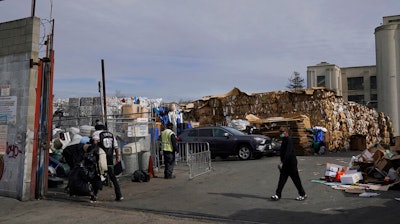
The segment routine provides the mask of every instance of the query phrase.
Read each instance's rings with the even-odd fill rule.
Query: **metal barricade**
[[[209,149],[209,144],[206,142],[178,142],[178,151],[176,154],[176,165],[181,166],[189,166],[189,179],[192,179],[198,176],[209,172],[212,170],[211,159],[211,153]],[[162,158],[162,153],[160,150],[160,154],[156,157]],[[163,166],[163,159],[160,159],[160,165]],[[159,142],[158,145],[161,146],[161,142]]]
[[[209,148],[209,144],[206,142],[178,142],[179,158],[176,159],[178,162],[187,164],[189,167],[189,179],[193,179],[197,176],[204,174],[212,170],[211,161],[211,154]]]
[[[126,168],[125,173],[132,174],[136,169],[147,170],[152,165],[157,172],[164,164],[163,156],[161,148],[161,141],[157,139],[161,133],[154,122],[150,121],[144,122],[131,122],[130,120],[122,119],[108,119],[108,128],[117,138],[120,148],[120,153],[125,161]],[[176,154],[176,165],[183,165],[189,167],[189,179],[211,171],[211,154],[209,148],[209,144],[206,142],[178,142],[178,151]],[[125,145],[132,143],[130,144],[135,144],[126,148],[129,150],[123,150]],[[152,163],[150,165],[150,158]]]

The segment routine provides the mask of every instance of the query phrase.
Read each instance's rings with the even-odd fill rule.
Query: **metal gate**
[[[181,166],[189,166],[189,179],[192,179],[198,176],[209,172],[212,170],[211,159],[211,154],[209,148],[209,144],[206,142],[178,142],[178,151],[176,154],[176,165]],[[163,157],[161,149],[161,143],[162,142],[158,141],[158,145],[160,146],[160,150],[158,150],[159,155],[156,155],[156,158],[160,158],[159,161],[159,167],[163,166]]]
[[[211,161],[211,154],[209,148],[209,144],[206,142],[178,142],[179,155],[181,156],[177,160],[186,163],[189,167],[189,178],[192,179],[198,176],[209,172],[212,170]]]
[[[122,150],[126,143],[137,143],[142,140],[146,140],[146,144],[142,144],[143,147],[150,151],[149,153],[151,156],[153,168],[157,171],[163,166],[163,157],[161,147],[161,141],[158,139],[161,132],[157,127],[156,123],[152,121],[142,122],[129,122],[125,119],[108,119],[108,128],[117,138],[121,150]],[[178,151],[176,154],[176,165],[183,165],[189,167],[189,179],[193,179],[197,176],[204,174],[212,170],[211,163],[211,155],[208,142],[178,142]],[[150,161],[147,162],[143,161],[138,157],[136,162],[140,170],[144,166],[148,165]],[[119,153],[124,157],[128,156],[122,152]]]

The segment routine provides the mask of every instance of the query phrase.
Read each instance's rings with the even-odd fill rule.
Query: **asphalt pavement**
[[[63,192],[63,188],[50,188],[44,200],[21,202],[14,199],[1,197],[0,212],[0,223],[21,223],[32,222],[53,223],[173,223],[305,223],[397,223],[399,219],[397,213],[399,202],[394,199],[400,197],[400,192],[397,188],[386,191],[370,191],[379,195],[372,197],[361,197],[357,194],[337,190],[323,183],[315,182],[325,175],[326,162],[345,166],[349,164],[352,155],[358,155],[358,150],[342,153],[332,153],[321,156],[298,156],[300,176],[308,197],[305,201],[298,201],[294,200],[298,195],[293,183],[289,178],[283,191],[281,200],[277,201],[270,200],[270,196],[274,194],[277,185],[279,172],[277,168],[279,157],[264,157],[258,160],[241,161],[235,158],[224,160],[217,159],[212,161],[213,171],[189,180],[189,168],[182,165],[175,167],[176,179],[151,178],[150,182],[142,183],[132,182],[129,175],[119,177],[124,200],[120,202],[114,201],[114,190],[110,187],[105,187],[99,194],[98,203],[90,204],[88,197],[71,197]],[[162,170],[158,170],[155,175],[162,176]]]

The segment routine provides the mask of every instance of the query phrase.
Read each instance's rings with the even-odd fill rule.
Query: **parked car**
[[[242,160],[247,160],[253,158],[258,159],[272,151],[272,145],[267,143],[273,141],[269,137],[262,135],[257,135],[253,134],[249,135],[230,127],[224,126],[209,126],[207,127],[201,127],[189,129],[185,129],[178,137],[181,142],[209,142],[211,154],[212,159],[218,156],[222,158],[226,158],[231,155],[237,155]]]
[[[279,155],[280,152],[281,142],[278,142],[276,139],[266,136],[267,140],[268,150],[266,152],[266,156],[272,156]]]

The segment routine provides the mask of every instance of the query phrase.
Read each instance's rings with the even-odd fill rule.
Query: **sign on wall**
[[[0,91],[1,96],[9,96],[10,94],[10,85],[1,85],[1,93]]]
[[[17,97],[15,96],[10,96],[6,97],[0,97],[0,117],[4,118],[2,119],[3,121],[5,116],[6,116],[7,124],[15,124],[16,122],[17,101]]]

